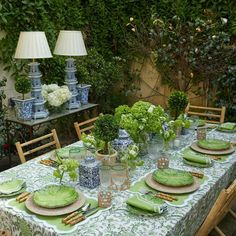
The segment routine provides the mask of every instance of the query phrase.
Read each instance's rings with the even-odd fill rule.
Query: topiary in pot
[[[181,91],[176,91],[172,93],[171,94],[168,99],[168,108],[169,106],[171,116],[176,120],[179,116],[181,114],[183,114],[186,107],[188,103],[188,98],[187,94]]]
[[[25,94],[29,93],[31,90],[31,83],[27,77],[18,77],[16,80],[15,85],[15,89],[17,92],[22,94],[22,99],[13,98],[16,110],[16,115],[18,119],[25,120],[30,120],[32,117],[32,110],[34,98],[26,99],[25,98]]]
[[[24,77],[18,77],[16,80],[15,85],[15,89],[18,93],[22,94],[22,98],[24,101],[25,97],[25,94],[29,93],[31,90],[31,83],[28,78]]]
[[[96,152],[98,159],[102,159],[104,163],[105,162],[110,162],[109,158],[110,159],[113,158],[114,163],[117,153],[113,148],[113,150],[109,150],[109,143],[115,139],[118,138],[119,134],[119,126],[114,116],[110,115],[111,114],[107,114],[105,115],[100,115],[99,117],[94,124],[94,127],[93,132],[96,139],[104,141],[104,148]]]

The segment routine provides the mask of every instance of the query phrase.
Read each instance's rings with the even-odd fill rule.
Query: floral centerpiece
[[[61,184],[65,173],[68,173],[69,176],[72,181],[78,180],[77,179],[78,175],[77,173],[77,169],[79,165],[78,161],[77,160],[69,159],[63,159],[56,155],[57,157],[58,166],[57,168],[53,173],[54,177],[59,178]]]
[[[175,133],[176,125],[175,121],[172,121],[171,119],[171,121],[163,123],[161,127],[160,134],[163,140],[163,142],[164,150],[167,151],[169,147],[169,142],[174,139],[175,139],[176,135]]]
[[[152,132],[153,133],[160,133],[161,128],[163,123],[168,119],[168,117],[164,110],[161,106],[156,106],[148,102],[138,101],[131,107],[124,105],[118,107],[115,111],[115,116],[121,128],[125,129],[130,135],[134,142],[138,144],[145,144],[140,146],[141,153],[147,147],[148,133]]]
[[[72,95],[67,86],[66,85],[60,86],[56,85],[58,84],[53,84],[45,85],[46,84],[42,85],[42,95],[44,99],[47,103],[48,108],[52,110],[54,110],[58,107],[61,111],[61,106],[67,102],[72,96]]]

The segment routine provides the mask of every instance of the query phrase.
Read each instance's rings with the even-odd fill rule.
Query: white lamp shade
[[[54,51],[54,54],[58,55],[69,56],[82,56],[87,55],[87,53],[84,42],[83,37],[81,31],[66,31],[62,30],[64,31],[60,31],[56,44]]]
[[[46,37],[45,33],[43,32],[37,31],[39,32],[21,32],[19,38],[15,54],[15,58],[24,59],[31,59],[44,58],[48,58],[52,57],[52,56]]]

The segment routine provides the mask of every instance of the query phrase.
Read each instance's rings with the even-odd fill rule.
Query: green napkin
[[[210,157],[209,159],[206,155],[205,155],[198,153],[188,148],[189,149],[186,149],[182,152],[183,156],[184,159],[188,161],[202,164],[207,164],[207,165],[211,163]]]
[[[166,205],[165,205],[163,200],[152,196],[153,195],[143,195],[137,194],[130,198],[126,201],[127,204],[133,206],[133,207],[141,209],[145,211],[158,213],[160,214],[166,209]]]
[[[236,128],[236,124],[231,122],[226,122],[228,123],[221,124],[220,127],[221,129],[230,130],[234,130]]]

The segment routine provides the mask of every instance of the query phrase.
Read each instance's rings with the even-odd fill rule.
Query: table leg
[[[9,145],[8,152],[9,166],[10,168],[12,164],[11,150],[11,146],[10,133],[10,121],[9,123],[6,119],[6,126],[7,140],[7,144]]]

